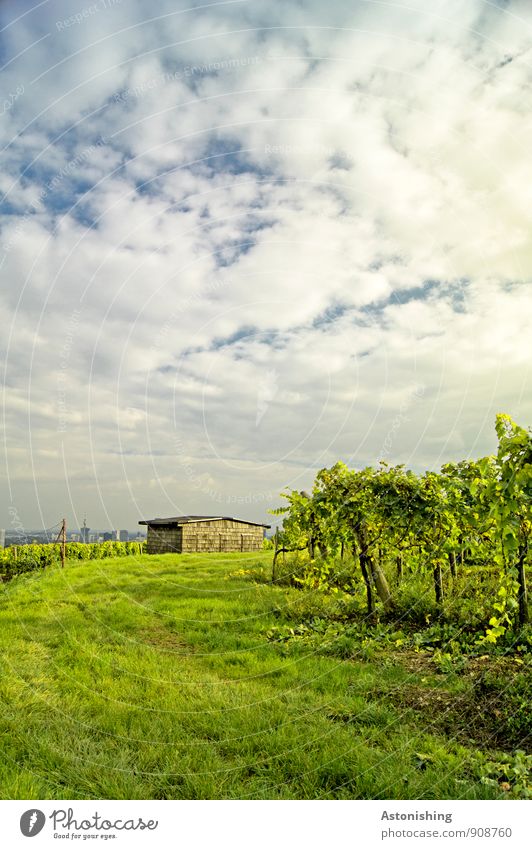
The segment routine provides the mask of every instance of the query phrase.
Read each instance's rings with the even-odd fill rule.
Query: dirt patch
[[[530,667],[529,663],[525,663],[523,659],[518,657],[492,656],[478,656],[478,657],[467,658],[464,674],[475,677],[488,671],[504,676],[510,676],[512,679],[515,675]]]
[[[532,753],[532,733],[526,710],[528,695],[521,683],[515,685],[511,682],[507,688],[498,682],[497,678],[486,676],[485,671],[477,671],[474,665],[464,673],[468,679],[468,686],[463,692],[453,693],[441,688],[414,684],[406,684],[388,693],[380,689],[378,695],[392,703],[396,707],[413,711],[419,715],[421,727],[439,732],[464,744],[485,750],[499,749],[506,751],[521,749],[528,753]]]
[[[530,666],[521,658],[513,656],[510,657],[487,655],[473,657],[461,656],[461,666],[453,671],[462,676],[467,676],[474,679],[488,672],[493,674],[512,679]],[[414,673],[437,673],[442,674],[441,665],[432,653],[424,651],[418,652],[406,649],[396,653],[397,664]]]
[[[402,666],[410,672],[421,674],[425,672],[435,673],[436,668],[432,654],[425,652],[416,652],[412,650],[404,649],[397,652],[395,659],[398,666]]]
[[[155,625],[151,627],[137,631],[137,640],[139,643],[170,652],[182,654],[193,654],[194,648],[189,644],[178,634],[162,626]]]

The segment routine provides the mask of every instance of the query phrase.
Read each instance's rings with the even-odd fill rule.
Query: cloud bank
[[[263,522],[283,487],[307,487],[317,469],[340,458],[358,467],[384,459],[421,469],[494,450],[493,415],[503,409],[525,424],[532,422],[530,394],[531,236],[530,88],[532,15],[524,2],[427,2],[283,3],[231,2],[182,4],[105,0],[78,6],[52,2],[3,4],[0,10],[0,54],[4,83],[0,136],[2,150],[0,244],[6,482],[1,508],[8,526],[8,507],[15,505],[25,526],[52,525],[64,512],[75,527],[86,510],[92,526],[131,527],[143,516],[196,512],[234,514]]]

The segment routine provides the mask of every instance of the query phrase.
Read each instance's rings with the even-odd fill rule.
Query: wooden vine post
[[[66,522],[65,518],[62,519],[61,538],[61,546],[60,550],[61,556],[61,565],[63,569],[65,565],[66,553]]]
[[[277,527],[274,536],[274,554],[272,566],[272,575],[271,580],[273,584],[276,579],[276,562],[278,554],[279,544],[279,532]]]

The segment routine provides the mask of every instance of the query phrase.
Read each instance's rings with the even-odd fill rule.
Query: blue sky
[[[92,527],[132,527],[141,516],[223,512],[263,521],[284,487],[307,488],[316,470],[341,458],[359,467],[383,459],[420,469],[494,450],[494,414],[506,410],[524,425],[531,424],[530,374],[532,142],[528,102],[532,69],[532,12],[525,2],[412,0],[408,2],[177,3],[130,0],[44,3],[5,2],[0,7],[2,193],[0,245],[6,487],[1,488],[0,525],[9,527],[15,513],[23,526],[51,525],[64,514],[74,528],[86,511]]]

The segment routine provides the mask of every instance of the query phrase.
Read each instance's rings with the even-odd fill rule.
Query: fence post
[[[271,580],[273,584],[276,579],[276,562],[278,554],[279,542],[278,533],[278,529],[277,527],[274,536],[274,555],[272,565],[272,575]]]
[[[61,538],[61,565],[63,569],[65,565],[66,551],[66,520],[64,517],[62,521]]]

